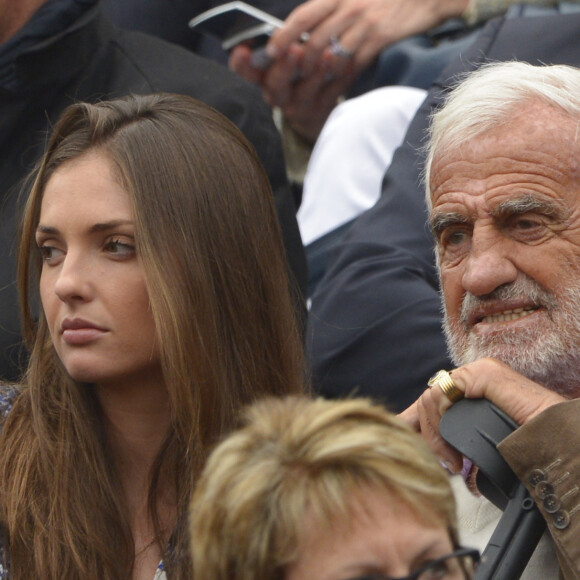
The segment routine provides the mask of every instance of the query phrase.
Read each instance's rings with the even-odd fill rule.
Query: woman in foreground
[[[23,323],[31,359],[21,385],[3,389],[0,399],[3,426],[0,441],[0,520],[2,532],[0,579],[117,579],[189,578],[191,568],[185,522],[186,508],[209,446],[233,425],[236,409],[265,395],[301,392],[303,372],[301,348],[289,292],[284,256],[267,179],[252,149],[240,132],[218,113],[191,98],[159,94],[67,108],[55,128],[36,176],[25,209],[20,243],[19,272]]]
[[[454,498],[446,472],[421,438],[393,414],[363,399],[341,401],[311,400],[304,397],[262,400],[247,410],[243,427],[225,439],[212,453],[200,479],[191,507],[191,535],[194,577],[205,580],[436,580],[470,580],[479,556],[477,551],[461,548],[458,544]]]

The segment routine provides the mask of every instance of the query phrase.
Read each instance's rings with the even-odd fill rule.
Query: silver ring
[[[329,41],[330,47],[330,51],[333,55],[345,58],[350,58],[354,55],[354,51],[344,47],[336,36],[332,36]]]

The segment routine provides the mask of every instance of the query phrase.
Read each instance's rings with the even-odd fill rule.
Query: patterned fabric
[[[164,565],[163,561],[161,561],[158,567],[153,580],[167,580],[167,578],[166,574],[164,570]],[[0,579],[1,580],[1,576]]]
[[[0,388],[0,430],[12,406],[18,390],[14,387],[10,387],[4,386]]]
[[[18,390],[13,387],[0,387],[0,429],[1,429],[7,416],[11,409]],[[5,550],[5,531],[0,529],[0,580],[9,580],[9,556]]]

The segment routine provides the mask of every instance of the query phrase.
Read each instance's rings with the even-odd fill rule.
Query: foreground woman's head
[[[208,461],[193,500],[191,526],[194,576],[208,580],[283,580],[378,578],[406,576],[458,549],[454,500],[446,472],[421,438],[392,414],[366,400],[332,401],[291,398],[284,400],[265,400],[248,409],[244,426],[215,449]],[[469,578],[463,565],[469,566],[471,559],[449,558],[417,578]]]

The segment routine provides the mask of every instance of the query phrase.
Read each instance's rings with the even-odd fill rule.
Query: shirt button
[[[554,528],[561,530],[567,528],[570,522],[570,518],[569,513],[565,510],[558,510],[553,516]]]
[[[546,512],[553,514],[559,510],[561,506],[561,502],[559,498],[554,494],[550,494],[545,497],[543,501],[543,505]]]
[[[554,486],[546,481],[540,481],[535,487],[536,494],[539,499],[543,500],[549,495],[554,494]]]
[[[534,469],[530,474],[528,478],[528,482],[529,482],[531,486],[535,487],[541,482],[546,480],[546,476],[544,472],[542,470],[538,469]]]

